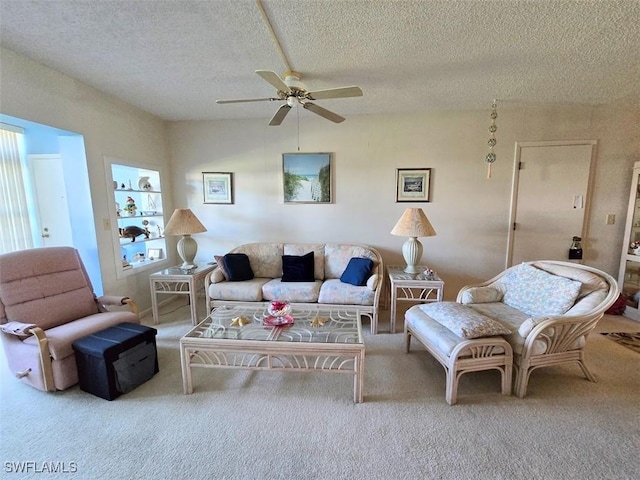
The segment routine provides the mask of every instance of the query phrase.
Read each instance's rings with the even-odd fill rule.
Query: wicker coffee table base
[[[228,326],[230,317],[237,314],[237,309],[227,309],[221,319],[215,318],[217,310],[180,340],[181,361],[184,394],[193,394],[193,368],[214,368],[295,371],[318,371],[354,375],[354,403],[363,402],[363,385],[365,349],[361,338],[361,327],[359,315],[348,320],[351,324],[351,328],[338,327],[331,330],[330,340],[314,341],[323,331],[310,326],[311,316],[296,321],[295,327],[265,327],[258,322],[262,315],[262,310],[249,312],[245,309],[241,312],[254,320],[252,324],[237,328]],[[213,338],[212,329],[223,329],[226,336],[231,336],[235,333],[239,333],[235,338]],[[345,337],[355,337],[361,339],[356,343],[343,343]],[[331,319],[326,326],[327,330],[331,329]],[[335,322],[345,324],[342,318]]]

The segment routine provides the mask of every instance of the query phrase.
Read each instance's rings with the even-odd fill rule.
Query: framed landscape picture
[[[233,196],[232,173],[226,172],[203,172],[203,181],[204,203],[215,204],[233,204]]]
[[[431,168],[421,169],[415,169],[401,168],[397,169],[396,182],[396,202],[430,202],[430,182]]]
[[[332,186],[331,153],[284,153],[283,158],[283,181],[284,203],[332,203]]]

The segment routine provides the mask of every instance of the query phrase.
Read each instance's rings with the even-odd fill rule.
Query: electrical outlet
[[[107,231],[111,230],[111,222],[109,218],[103,218],[103,229]]]
[[[606,220],[606,224],[608,225],[612,225],[615,224],[615,214],[607,214]]]

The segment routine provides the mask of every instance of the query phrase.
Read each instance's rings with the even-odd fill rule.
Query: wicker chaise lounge
[[[418,305],[408,310],[405,317],[405,332],[408,348],[410,336],[416,336],[446,368],[448,377],[447,396],[448,403],[455,403],[457,384],[460,375],[468,371],[490,368],[503,369],[503,384],[507,374],[500,357],[508,354],[498,348],[504,338],[513,351],[513,364],[516,370],[515,394],[524,398],[532,371],[542,367],[577,362],[586,378],[593,382],[597,381],[585,364],[584,349],[588,336],[604,313],[616,301],[620,290],[614,278],[606,273],[586,265],[557,261],[533,261],[511,267],[486,282],[461,288],[456,301],[440,304]]]

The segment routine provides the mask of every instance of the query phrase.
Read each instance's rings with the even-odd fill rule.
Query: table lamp
[[[190,209],[176,209],[172,215],[164,230],[165,235],[183,235],[177,244],[177,251],[183,263],[179,268],[186,269],[191,269],[195,268],[194,259],[197,252],[197,243],[191,236],[192,234],[206,232],[206,229],[193,213]]]
[[[419,273],[420,269],[417,266],[421,258],[423,251],[423,247],[416,237],[424,237],[435,236],[436,232],[430,223],[422,209],[418,208],[407,208],[390,233],[393,235],[410,237],[403,245],[402,250],[404,259],[407,265],[404,271],[408,273]]]

